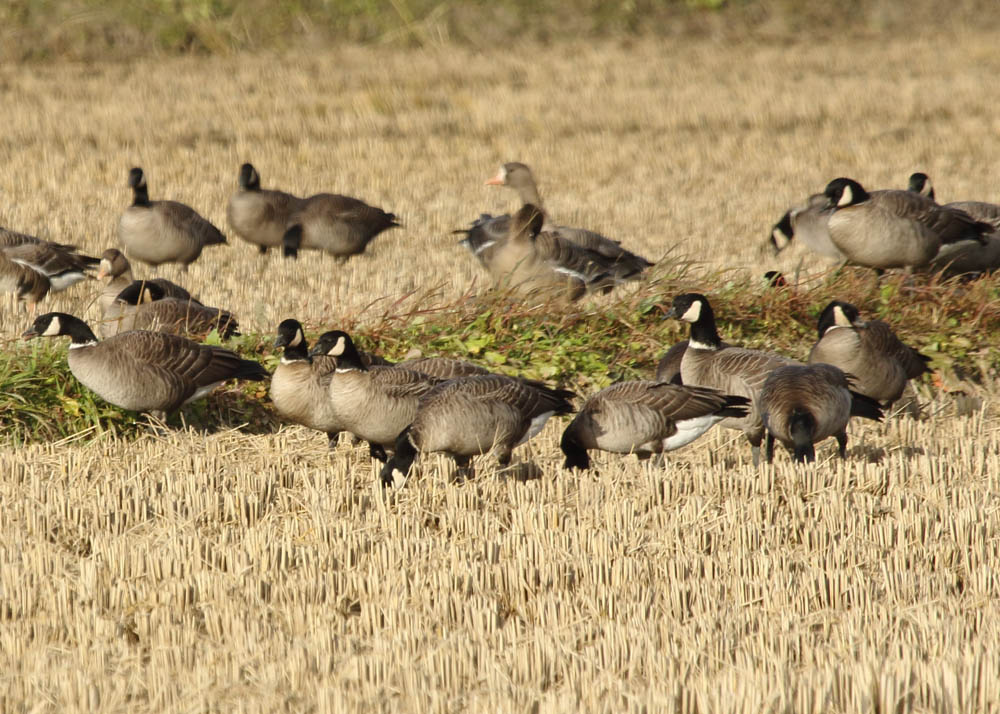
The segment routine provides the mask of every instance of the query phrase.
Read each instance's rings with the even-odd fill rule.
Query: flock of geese
[[[532,380],[500,375],[464,360],[422,357],[394,364],[357,348],[348,333],[326,331],[310,349],[301,323],[289,318],[278,325],[275,346],[284,352],[274,373],[232,351],[189,339],[216,330],[223,339],[239,333],[233,313],[201,304],[182,287],[161,278],[136,280],[128,257],[155,267],[173,261],[185,269],[208,246],[226,242],[224,234],[190,207],[170,200],[150,200],[144,171],[134,167],[127,180],[135,197],[118,224],[121,249],[109,248],[97,259],[70,247],[0,228],[0,284],[26,303],[33,315],[37,301],[86,278],[94,268],[105,286],[99,296],[101,341],[79,317],[53,311],[37,317],[23,336],[69,336],[68,365],[78,380],[113,405],[161,418],[230,379],[271,380],[270,397],[283,418],[326,434],[332,447],[341,431],[367,442],[372,458],[382,461],[382,484],[401,486],[419,453],[440,452],[451,455],[460,471],[471,473],[473,456],[492,452],[500,466],[510,463],[512,449],[534,437],[552,415],[574,415],[560,438],[565,468],[590,468],[589,450],[652,456],[688,445],[716,424],[744,432],[757,465],[764,437],[769,462],[779,441],[797,461],[814,461],[816,443],[833,436],[845,458],[849,418],[881,419],[910,381],[928,371],[928,358],[900,341],[885,322],[863,319],[853,304],[833,300],[819,316],[817,339],[805,364],[772,352],[747,349],[721,342],[709,299],[695,292],[676,296],[667,315],[690,324],[690,338],[667,350],[653,379],[621,382],[601,390],[574,407],[577,394]],[[867,191],[853,179],[840,178],[786,213],[772,228],[770,242],[778,252],[796,238],[819,255],[882,272],[891,268],[944,270],[953,273],[984,273],[1000,267],[1000,205],[972,202],[939,205],[927,175],[913,174],[908,190]],[[487,184],[508,186],[518,193],[522,206],[511,215],[480,215],[460,240],[498,283],[516,291],[567,302],[640,278],[652,263],[597,232],[551,223],[532,174],[524,163],[506,163]],[[342,260],[362,252],[379,233],[399,225],[394,215],[350,197],[322,192],[306,198],[261,187],[257,169],[244,163],[226,214],[231,230],[262,252],[281,246],[284,256],[295,259],[299,250],[322,250]]]

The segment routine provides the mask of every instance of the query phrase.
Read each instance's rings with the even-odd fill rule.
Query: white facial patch
[[[51,337],[60,335],[61,329],[61,322],[59,317],[52,317],[46,329],[40,334],[43,336],[49,336]]]
[[[772,236],[776,249],[780,251],[787,247],[791,241],[791,237],[786,234],[782,229],[775,227],[772,232]]]
[[[497,174],[496,179],[502,183],[506,183],[507,178],[508,174],[507,170],[505,166],[501,166]]]
[[[345,338],[342,336],[337,338],[337,342],[328,350],[327,354],[331,356],[338,356],[344,354],[346,346]]]
[[[700,300],[696,300],[692,304],[681,316],[679,319],[693,323],[698,321],[700,319],[702,304]]]
[[[112,268],[110,261],[106,259],[102,259],[99,264],[99,272],[103,274],[111,274]]]
[[[853,190],[849,184],[845,184],[842,190],[842,194],[836,206],[840,207],[847,206],[852,204],[854,199],[853,194]]]
[[[401,488],[404,486],[407,479],[406,474],[402,473],[398,468],[392,468],[392,487],[396,489]]]
[[[851,321],[847,317],[842,307],[836,306],[833,311],[834,323],[835,326],[848,327],[852,325]]]
[[[301,330],[297,329],[294,336],[287,346],[292,347],[298,347],[303,341],[304,337]]]

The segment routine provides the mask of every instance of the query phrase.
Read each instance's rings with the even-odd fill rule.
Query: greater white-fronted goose
[[[542,230],[554,234],[560,239],[571,243],[588,254],[589,259],[599,265],[602,272],[607,272],[617,282],[639,278],[645,270],[654,264],[650,261],[623,248],[620,243],[591,230],[552,224],[544,212],[543,203],[532,172],[526,164],[519,162],[509,162],[502,165],[494,177],[486,181],[487,185],[505,186],[514,190],[518,195],[522,204],[530,204],[542,209],[545,218]],[[499,224],[510,220],[506,215],[489,218]],[[500,224],[493,228],[499,230]]]
[[[135,282],[130,263],[122,252],[114,248],[109,248],[102,253],[98,268],[97,279],[106,281],[105,286],[98,298],[98,302],[102,315],[107,315],[113,303],[120,293]],[[144,279],[147,284],[157,285],[162,290],[165,297],[175,298],[179,300],[192,300],[198,304],[202,303],[193,299],[188,291],[175,283],[162,278]]]
[[[199,257],[205,246],[226,243],[225,235],[188,205],[170,200],[150,201],[145,175],[141,168],[131,168],[128,184],[133,191],[133,202],[122,215],[119,224],[119,239],[129,256],[155,267],[165,263],[180,263],[183,270]]]
[[[215,346],[200,344],[175,335],[138,330],[124,333],[100,342],[85,322],[69,314],[53,312],[39,316],[22,336],[27,339],[39,336],[53,337],[63,335],[72,338],[68,353],[68,364],[73,375],[85,386],[110,403],[127,410],[150,413],[162,419],[185,403],[204,396],[228,379],[264,380],[269,374],[257,361],[242,359],[234,352]]]
[[[224,340],[239,334],[239,326],[235,317],[228,311],[203,305],[195,300],[183,300],[166,296],[161,286],[143,281],[134,281],[131,285],[121,291],[104,314],[99,327],[102,337],[107,338],[131,330],[149,330],[187,336],[203,337],[215,329]]]
[[[100,261],[96,258],[80,253],[75,246],[48,241],[26,234],[0,228],[0,252],[9,260],[37,272],[45,277],[52,292],[59,292],[89,277],[89,271]]]
[[[368,204],[356,198],[336,194],[320,193],[302,200],[290,215],[287,228],[282,239],[285,257],[297,257],[298,249],[310,249],[321,250],[342,259],[364,252],[368,244],[381,233],[387,229],[400,226],[394,214]]]
[[[829,233],[833,243],[851,263],[882,271],[891,268],[912,268],[925,266],[934,259],[942,245],[968,240],[984,243],[993,226],[976,220],[966,212],[937,204],[931,199],[911,191],[897,190],[866,191],[858,182],[848,178],[837,178],[828,184],[824,193],[835,208],[828,220]]]
[[[861,321],[858,309],[852,304],[841,301],[833,301],[825,307],[818,320],[818,340],[810,351],[808,363],[825,363],[833,365],[850,375],[855,390],[880,402],[887,408],[900,398],[908,380],[916,378],[929,371],[929,358],[901,342],[887,323],[880,321]]]
[[[727,418],[721,422],[722,426],[743,431],[752,448],[754,465],[759,464],[760,448],[764,433],[758,402],[759,392],[769,373],[778,367],[801,364],[796,361],[775,353],[736,347],[724,347],[717,331],[713,311],[706,297],[695,292],[676,296],[667,316],[691,323],[690,339],[681,361],[681,377],[684,385],[714,388],[724,394],[746,397],[751,400],[751,407],[747,415],[741,418]]]
[[[467,475],[471,475],[471,457],[493,451],[500,465],[509,465],[513,448],[535,436],[553,414],[567,414],[574,411],[569,399],[576,395],[571,392],[538,385],[532,386],[518,379],[492,374],[453,379],[439,384],[420,398],[419,406],[411,422],[395,441],[395,455],[383,467],[381,476],[384,486],[402,486],[417,454],[439,452],[448,454]]]
[[[565,456],[564,468],[588,469],[590,465],[588,450],[596,449],[621,454],[633,453],[642,458],[677,449],[694,441],[712,426],[725,418],[746,418],[750,400],[746,397],[725,395],[713,389],[642,380],[614,384],[589,397],[562,434],[561,449]]]
[[[780,367],[770,372],[761,388],[759,402],[762,419],[767,431],[766,458],[769,463],[773,461],[774,441],[779,441],[793,453],[793,457],[797,462],[815,461],[815,444],[831,436],[837,439],[841,459],[846,458],[847,426],[850,417],[855,416],[881,421],[883,415],[881,407],[876,400],[852,390],[848,376],[839,368],[829,364],[793,365]]]
[[[260,183],[260,175],[252,164],[246,163],[241,166],[239,176],[239,190],[231,196],[227,209],[227,219],[230,226],[240,238],[256,246],[261,254],[267,253],[268,248],[281,246],[291,217],[302,205],[303,199],[283,191],[262,189]]]
[[[337,366],[329,381],[328,392],[332,414],[342,429],[369,443],[372,457],[386,461],[386,446],[391,449],[402,430],[411,423],[416,413],[419,397],[441,381],[428,375],[398,366],[366,365],[349,335],[342,331],[329,331],[321,335],[309,353],[311,357],[326,356],[336,358]]]

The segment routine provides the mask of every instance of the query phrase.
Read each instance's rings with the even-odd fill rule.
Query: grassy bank
[[[796,2],[789,0],[633,0],[626,2],[603,0],[495,0],[441,1],[437,0],[157,0],[15,0],[0,7],[0,57],[9,60],[127,58],[159,52],[227,53],[232,51],[321,47],[334,43],[381,43],[422,46],[455,43],[486,47],[516,40],[545,41],[594,37],[705,35],[772,40],[778,37],[906,32],[910,34],[995,27],[996,19],[989,0],[976,0],[947,6],[927,0],[900,5],[886,1],[837,3]]]
[[[575,389],[584,396],[613,382],[625,379],[651,378],[665,349],[686,336],[686,325],[663,317],[673,295],[709,283],[723,286],[711,296],[724,339],[747,346],[774,350],[804,360],[815,338],[816,317],[832,298],[854,301],[866,317],[889,320],[903,339],[932,358],[936,381],[951,389],[995,379],[1000,371],[1000,287],[991,279],[964,282],[927,276],[912,281],[899,274],[877,282],[864,270],[849,270],[800,287],[768,288],[762,282],[726,281],[724,274],[700,281],[681,273],[666,275],[605,307],[556,313],[500,294],[474,296],[424,310],[405,307],[362,321],[348,318],[336,325],[309,325],[310,340],[325,329],[344,328],[354,333],[360,345],[394,360],[403,359],[410,350],[419,349],[425,356],[449,356],[477,362],[499,372],[545,380]],[[0,427],[7,440],[19,443],[64,438],[79,433],[135,436],[146,428],[136,414],[112,407],[74,380],[65,362],[65,341],[37,339],[0,353]],[[210,430],[240,427],[252,433],[272,432],[280,423],[268,404],[266,384],[249,384],[219,391],[205,401],[192,404],[172,419]],[[272,348],[273,334],[248,334],[227,344],[245,357],[258,359],[273,371],[279,358]],[[414,303],[428,303],[426,295]]]

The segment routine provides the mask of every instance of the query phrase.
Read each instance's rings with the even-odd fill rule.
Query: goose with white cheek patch
[[[99,327],[102,337],[107,338],[131,330],[142,329],[188,336],[204,336],[216,329],[222,338],[226,339],[240,334],[238,322],[231,312],[218,308],[206,306],[192,299],[183,300],[167,296],[162,287],[154,282],[134,281],[131,285],[122,290],[104,313]]]
[[[130,262],[120,250],[113,248],[109,248],[102,253],[98,267],[97,280],[106,280],[105,286],[98,298],[98,302],[102,315],[106,314],[119,294],[135,281]],[[179,285],[163,278],[144,279],[146,283],[158,285],[164,292],[164,296],[184,300],[192,300],[196,303],[202,304],[193,299],[189,292]]]
[[[236,379],[259,381],[268,378],[268,372],[257,361],[241,359],[235,352],[215,346],[200,344],[179,336],[138,330],[124,333],[100,342],[85,322],[69,314],[53,312],[39,316],[23,334],[23,338],[69,336],[68,364],[73,375],[85,386],[110,403],[127,410],[149,413],[161,420],[184,404],[206,395],[227,380]]]
[[[398,436],[413,420],[417,411],[419,398],[442,380],[398,366],[366,365],[348,333],[341,331],[330,331],[321,335],[309,353],[311,357],[326,356],[335,358],[337,363],[327,389],[330,412],[342,429],[369,443],[371,457],[383,461],[387,459],[386,448],[392,449]]]
[[[573,409],[570,399],[576,396],[570,391],[529,384],[514,378],[493,374],[454,379],[441,383],[421,397],[418,409],[412,421],[396,440],[394,457],[381,469],[382,485],[398,487],[402,486],[418,453],[440,452],[450,455],[465,475],[472,475],[471,457],[492,451],[501,466],[510,464],[512,449],[538,434],[552,415],[572,413]]]
[[[779,367],[801,363],[776,353],[723,345],[716,328],[714,314],[707,298],[697,292],[676,296],[667,316],[691,323],[690,337],[681,361],[681,377],[683,385],[713,388],[724,394],[744,397],[752,401],[747,416],[726,418],[720,423],[723,427],[742,430],[751,445],[754,465],[759,464],[760,448],[764,435],[764,427],[757,402],[760,390],[769,373]]]
[[[741,418],[747,416],[750,400],[745,397],[723,394],[714,389],[640,380],[614,384],[589,397],[562,435],[561,448],[565,456],[564,468],[588,469],[590,465],[588,450],[596,449],[621,454],[633,453],[643,460],[651,455],[674,450],[693,442],[714,425],[726,418]]]
[[[829,218],[835,210],[826,194],[813,194],[803,204],[789,209],[772,228],[769,241],[775,253],[780,252],[789,246],[793,240],[797,240],[811,251],[821,256],[842,262],[846,260],[846,256],[831,240],[828,224]]]

